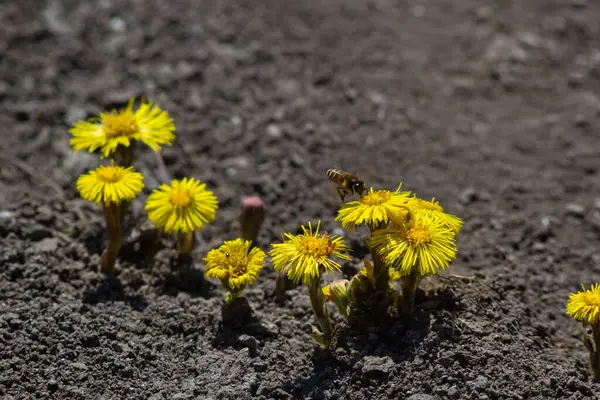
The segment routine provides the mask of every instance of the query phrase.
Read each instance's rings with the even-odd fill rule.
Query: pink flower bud
[[[257,196],[249,196],[243,198],[242,201],[240,220],[241,235],[243,239],[248,240],[255,244],[261,227],[264,221],[266,212],[266,206],[263,200]]]

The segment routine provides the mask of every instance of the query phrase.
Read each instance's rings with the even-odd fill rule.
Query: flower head
[[[380,190],[376,191],[372,188],[358,200],[346,203],[340,208],[336,220],[341,222],[343,227],[351,229],[360,224],[365,224],[374,229],[387,226],[389,222],[400,215],[404,215],[407,213],[406,202],[410,195],[410,192],[404,192],[400,191],[401,184],[396,191]]]
[[[141,141],[155,151],[159,151],[162,145],[171,145],[175,138],[175,125],[167,112],[162,110],[156,105],[151,102],[142,102],[137,110],[133,110],[133,97],[129,102],[127,107],[121,110],[101,113],[99,117],[92,118],[87,121],[79,121],[68,131],[73,135],[69,143],[75,152],[85,150],[91,153],[100,148],[102,157],[107,157],[115,151],[118,146],[129,147],[133,141]]]
[[[257,247],[251,248],[251,242],[239,238],[231,241],[226,241],[217,249],[210,250],[204,260],[206,264],[206,277],[220,279],[224,282],[225,286],[233,290],[243,289],[246,285],[250,285],[256,281],[259,272],[264,266],[265,253]]]
[[[592,325],[596,325],[600,324],[600,283],[592,284],[589,290],[585,290],[585,288],[582,284],[582,291],[570,295],[566,309],[566,313],[577,320],[586,322]]]
[[[397,268],[401,276],[409,275],[417,267],[418,273],[423,276],[436,274],[438,269],[445,270],[454,259],[457,251],[455,243],[455,234],[437,221],[426,218],[412,219],[406,227],[380,230],[373,233],[371,245],[383,258],[384,262],[393,268]]]
[[[340,271],[341,265],[329,257],[334,256],[341,259],[349,260],[350,258],[345,252],[349,250],[341,237],[335,236],[331,236],[327,233],[319,234],[320,220],[314,233],[309,221],[307,230],[303,225],[302,227],[303,233],[298,235],[287,233],[283,235],[284,239],[283,243],[273,244],[270,253],[273,265],[276,271],[283,271],[293,282],[297,283],[301,281],[306,284],[310,283],[314,278],[319,278],[322,267],[325,273],[335,269]]]
[[[83,198],[88,201],[95,203],[119,203],[132,200],[141,192],[144,186],[142,174],[134,171],[132,167],[126,168],[112,165],[108,166],[101,165],[98,168],[80,176],[77,181],[77,188]]]
[[[457,216],[445,213],[444,210],[436,200],[427,201],[413,196],[408,199],[407,204],[412,214],[417,218],[427,217],[439,221],[446,227],[457,234],[462,227],[463,223],[461,219]]]
[[[214,220],[218,206],[218,201],[212,192],[206,189],[206,185],[193,178],[184,178],[180,180],[172,180],[171,186],[164,184],[150,194],[145,207],[149,218],[155,225],[167,232],[178,232],[185,233],[202,229],[204,225]]]

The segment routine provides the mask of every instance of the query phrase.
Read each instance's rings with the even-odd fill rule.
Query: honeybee
[[[361,180],[357,177],[346,172],[338,169],[329,169],[326,173],[326,177],[331,181],[337,184],[337,191],[343,203],[345,195],[350,195],[355,194],[362,195],[366,187],[365,182]]]

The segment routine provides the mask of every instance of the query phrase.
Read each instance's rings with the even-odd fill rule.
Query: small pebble
[[[478,199],[478,195],[476,189],[472,187],[470,187],[463,190],[463,191],[460,195],[460,199],[463,204],[468,204],[474,202]]]
[[[59,240],[56,238],[46,238],[34,244],[34,247],[36,251],[41,253],[48,252],[55,252],[57,249],[59,244]]]
[[[243,334],[238,337],[238,341],[243,344],[248,348],[250,356],[255,357],[258,353],[258,343],[257,339],[252,336],[246,335],[247,334]]]
[[[585,209],[582,205],[574,203],[568,203],[565,208],[567,215],[568,215],[579,218],[583,218],[583,217],[585,213]]]
[[[272,124],[270,124],[267,128],[267,133],[270,137],[275,138],[279,138],[282,136],[282,132],[278,125]]]

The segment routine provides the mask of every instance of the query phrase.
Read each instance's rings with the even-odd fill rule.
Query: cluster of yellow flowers
[[[318,228],[313,232],[311,225],[300,235],[284,234],[284,243],[272,245],[271,255],[274,268],[295,282],[301,282],[308,286],[313,308],[322,331],[314,330],[314,337],[325,347],[334,333],[324,303],[330,300],[336,304],[343,315],[348,316],[353,308],[361,309],[361,299],[378,293],[384,297],[389,296],[393,290],[389,281],[402,280],[402,297],[393,296],[401,299],[398,309],[411,313],[414,295],[420,281],[423,277],[437,274],[447,268],[456,257],[456,236],[462,226],[462,221],[456,216],[446,213],[436,200],[426,201],[418,198],[410,192],[401,190],[401,186],[395,191],[370,189],[356,201],[346,203],[341,206],[336,219],[344,228],[352,230],[361,224],[368,227],[371,235],[369,245],[373,262],[365,260],[365,267],[349,281],[342,278],[320,289],[320,274],[341,269],[341,265],[330,257],[348,260],[348,248],[340,237],[331,236],[326,233],[319,235]]]
[[[133,165],[136,145],[140,142],[157,152],[165,145],[172,145],[175,139],[175,125],[169,114],[151,102],[142,101],[138,108],[134,111],[134,99],[131,99],[127,107],[119,111],[106,112],[88,120],[77,122],[70,130],[71,135],[70,146],[76,151],[100,152],[102,158],[111,158],[111,165],[101,165],[96,169],[80,176],[77,181],[77,188],[84,200],[103,205],[107,227],[107,248],[103,255],[102,262],[103,270],[109,272],[113,270],[121,244],[121,223],[129,203],[141,193],[144,186],[142,175],[134,170]],[[212,192],[206,189],[206,185],[193,178],[184,178],[180,180],[172,180],[171,185],[163,184],[149,195],[145,206],[149,219],[159,228],[166,233],[175,233],[178,237],[179,250],[183,253],[190,251],[194,231],[203,229],[204,225],[214,220],[218,206],[218,201]]]
[[[297,284],[308,286],[312,307],[321,328],[314,331],[315,338],[325,346],[330,342],[333,332],[326,305],[327,301],[333,301],[344,315],[363,306],[361,300],[377,294],[387,297],[399,298],[389,282],[402,280],[402,301],[396,308],[410,313],[415,292],[421,279],[445,270],[454,259],[457,251],[456,236],[463,224],[458,217],[446,213],[436,200],[425,201],[406,191],[401,191],[401,184],[396,191],[370,189],[357,200],[341,205],[336,219],[345,228],[351,230],[365,225],[370,231],[369,247],[373,261],[365,260],[363,269],[350,280],[339,280],[321,288],[321,274],[342,269],[338,260],[350,260],[349,249],[341,237],[319,232],[321,224],[302,226],[302,234],[283,233],[282,243],[272,244],[269,253],[273,267],[282,276]],[[112,271],[121,245],[121,221],[129,203],[141,193],[144,186],[142,175],[134,170],[135,153],[138,142],[144,144],[157,153],[164,145],[173,145],[175,125],[169,115],[154,104],[143,101],[135,110],[133,98],[123,110],[103,113],[98,117],[76,123],[71,129],[71,146],[76,151],[99,152],[102,158],[110,158],[111,162],[79,177],[77,187],[82,197],[91,202],[102,204],[105,212],[108,242],[102,261],[104,271]],[[180,253],[188,253],[192,248],[193,233],[214,220],[218,206],[216,196],[195,178],[183,178],[161,186],[150,193],[145,206],[150,221],[164,232],[175,235]],[[204,259],[207,277],[221,280],[227,294],[225,299],[227,303],[240,296],[244,288],[254,283],[265,263],[266,253],[255,245],[258,228],[262,222],[261,205],[255,202],[242,213],[241,224],[242,237],[226,241],[217,248],[210,250]]]

